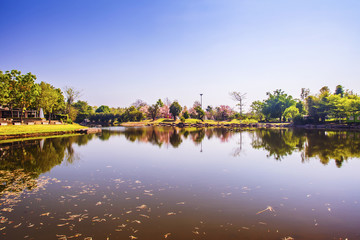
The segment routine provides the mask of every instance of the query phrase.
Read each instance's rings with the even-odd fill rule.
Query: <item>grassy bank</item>
[[[81,126],[77,124],[67,124],[63,125],[16,125],[0,126],[0,136],[8,135],[25,134],[43,133],[60,132],[75,131],[75,130],[87,128],[88,127]]]

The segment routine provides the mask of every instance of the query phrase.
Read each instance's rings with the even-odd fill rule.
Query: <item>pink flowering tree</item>
[[[170,114],[170,110],[168,105],[163,105],[165,106],[160,107],[159,112],[159,117],[162,118],[171,118],[172,115]]]
[[[221,105],[215,109],[216,111],[215,116],[216,120],[225,121],[223,120],[228,120],[233,113],[234,112],[230,106],[226,105]]]

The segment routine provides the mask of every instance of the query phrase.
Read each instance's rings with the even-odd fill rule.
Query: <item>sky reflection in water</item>
[[[208,239],[279,239],[289,237],[304,239],[360,238],[358,227],[360,220],[359,193],[359,177],[360,133],[352,132],[299,131],[283,130],[258,130],[235,132],[222,129],[128,128],[111,128],[98,135],[86,135],[62,138],[63,137],[0,144],[1,152],[0,158],[2,183],[1,192],[0,233],[7,239],[107,239]]]

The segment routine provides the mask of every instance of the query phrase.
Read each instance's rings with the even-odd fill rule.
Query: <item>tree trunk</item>
[[[20,115],[20,121],[22,124],[24,111],[24,107],[23,105],[22,111]]]
[[[51,124],[51,112],[49,112],[49,124]]]

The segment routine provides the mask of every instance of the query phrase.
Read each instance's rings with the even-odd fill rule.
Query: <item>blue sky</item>
[[[21,0],[0,0],[0,71],[18,69],[24,73],[31,72],[37,75],[39,81],[46,81],[57,87],[72,86],[83,91],[82,99],[88,101],[90,105],[128,106],[137,99],[141,99],[152,105],[159,98],[177,99],[183,105],[191,106],[203,94],[203,105],[216,105],[225,104],[235,107],[235,102],[229,97],[229,92],[236,91],[247,93],[247,107],[252,101],[266,99],[266,92],[280,88],[298,98],[302,87],[309,88],[313,94],[326,85],[332,90],[339,84],[360,94],[360,1],[308,0],[261,0],[153,0],[93,1],[87,0],[35,1]]]

